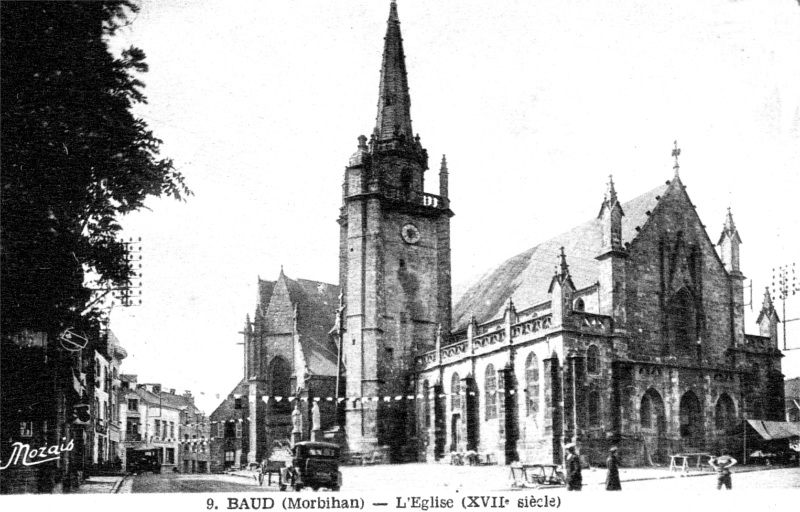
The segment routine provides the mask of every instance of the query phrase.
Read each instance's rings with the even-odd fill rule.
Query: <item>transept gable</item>
[[[670,285],[673,281],[673,273],[677,271],[680,279],[688,278],[687,282],[698,282],[696,273],[701,267],[694,268],[686,263],[693,250],[699,266],[709,259],[715,262],[717,272],[726,272],[716,248],[698,214],[696,208],[680,178],[676,176],[673,180],[668,181],[665,190],[654,208],[646,213],[645,221],[639,230],[640,235],[654,228],[662,231],[658,235],[673,260],[671,273],[663,279]],[[633,249],[636,245],[636,239],[630,244]],[[707,267],[702,267],[704,271],[714,270]],[[685,263],[682,267],[677,264],[681,262]],[[685,273],[691,269],[690,274]]]
[[[293,331],[293,324],[294,310],[289,291],[287,278],[282,271],[274,287],[273,292],[265,312],[264,325],[267,333],[274,334],[291,334]]]

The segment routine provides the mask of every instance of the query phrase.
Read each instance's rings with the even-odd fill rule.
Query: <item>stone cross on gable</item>
[[[678,158],[681,152],[681,148],[680,150],[677,145],[677,141],[678,140],[674,141],[674,147],[672,151],[671,156],[673,156],[675,160],[674,166],[676,177],[678,173],[679,165]]]

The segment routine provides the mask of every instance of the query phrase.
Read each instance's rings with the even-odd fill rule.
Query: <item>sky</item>
[[[453,284],[457,292],[490,267],[597,215],[611,173],[622,202],[654,188],[673,176],[673,140],[680,146],[680,176],[713,242],[717,241],[729,206],[743,242],[741,260],[753,308],[746,307],[747,332],[757,334],[755,319],[776,266],[800,262],[797,204],[800,199],[800,7],[796,0],[502,0],[398,0],[411,93],[413,126],[431,156],[426,191],[438,192],[438,163],[446,153],[450,175]],[[112,309],[111,328],[129,352],[122,369],[148,382],[193,392],[209,414],[242,378],[242,331],[246,315],[255,311],[258,278],[276,280],[282,266],[287,276],[338,284],[338,217],[344,168],[361,134],[370,134],[375,124],[379,73],[390,0],[179,0],[142,0],[142,9],[111,43],[115,50],[132,45],[144,49],[150,70],[142,76],[149,103],[134,110],[164,142],[161,156],[172,158],[195,195],[182,204],[170,199],[151,199],[147,209],[124,218],[125,237],[142,238],[142,306]],[[782,368],[787,377],[800,376],[800,323],[787,323],[788,347]],[[800,293],[786,299],[786,319],[800,318]]]

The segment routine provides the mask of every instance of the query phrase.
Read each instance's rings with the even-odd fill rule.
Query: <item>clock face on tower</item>
[[[414,244],[418,242],[421,237],[420,233],[418,229],[415,225],[411,224],[407,224],[402,227],[401,231],[401,235],[404,241],[409,244]]]

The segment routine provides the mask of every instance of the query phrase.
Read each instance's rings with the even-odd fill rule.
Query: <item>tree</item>
[[[130,0],[99,2],[5,2],[2,9],[2,208],[0,249],[2,257],[2,332],[9,335],[22,329],[53,332],[94,317],[80,315],[90,301],[92,291],[83,284],[87,273],[97,276],[103,284],[122,285],[132,276],[126,263],[123,245],[118,240],[123,215],[143,208],[146,197],[170,196],[180,201],[192,194],[170,159],[159,158],[160,140],[131,112],[133,105],[147,102],[138,76],[148,70],[143,50],[131,47],[116,57],[110,53],[107,41],[139,8]]]

